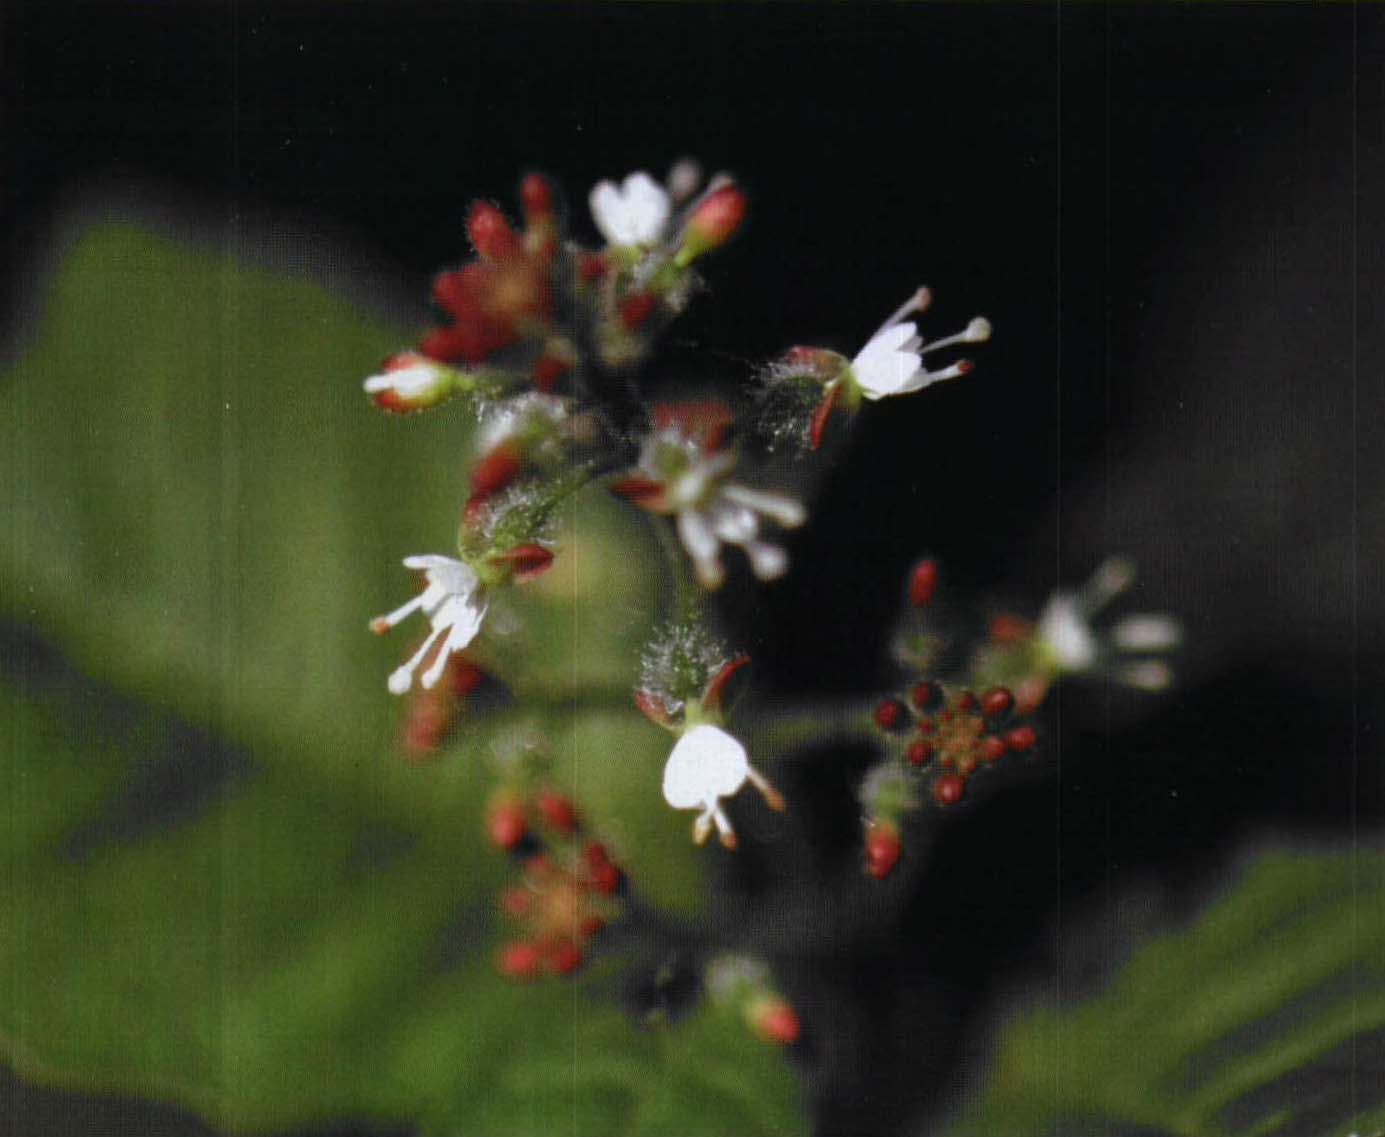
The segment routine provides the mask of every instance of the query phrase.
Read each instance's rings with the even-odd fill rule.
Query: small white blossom
[[[736,461],[729,452],[704,453],[698,445],[676,430],[664,430],[651,435],[642,451],[640,468],[662,487],[662,502],[657,511],[674,515],[679,537],[690,557],[700,584],[712,590],[720,586],[725,575],[720,556],[722,544],[742,547],[756,576],[763,580],[777,579],[787,571],[788,557],[782,548],[760,537],[760,518],[767,518],[786,529],[802,525],[807,515],[799,501],[778,494],[754,490],[726,480]]]
[[[425,571],[426,586],[422,592],[392,612],[371,621],[370,629],[378,634],[385,633],[415,611],[422,611],[431,623],[432,632],[414,655],[389,676],[388,687],[393,694],[402,695],[412,687],[414,674],[434,647],[438,647],[434,661],[419,679],[424,688],[432,688],[441,676],[451,653],[463,650],[478,633],[487,609],[485,590],[474,570],[464,562],[437,555],[422,555],[405,558],[402,564],[411,569]]]
[[[610,180],[602,180],[590,191],[589,204],[597,228],[610,244],[625,246],[648,245],[662,239],[670,218],[671,204],[669,193],[645,171],[637,171],[626,177],[620,187]]]
[[[750,765],[745,747],[729,733],[715,726],[703,724],[692,728],[682,735],[670,754],[663,775],[663,794],[668,804],[675,809],[700,809],[693,827],[693,837],[697,844],[703,844],[715,825],[721,844],[727,848],[736,848],[736,834],[720,803],[721,799],[734,796],[748,781],[758,789],[772,808],[783,809],[783,799],[764,777]]]
[[[873,400],[917,391],[935,382],[966,374],[973,368],[969,360],[960,360],[937,371],[928,370],[923,358],[926,354],[954,344],[983,342],[991,337],[991,324],[982,317],[973,318],[962,332],[933,341],[921,340],[915,322],[903,322],[906,315],[925,310],[931,300],[929,289],[919,288],[877,331],[852,361],[851,373],[865,398]]]
[[[1108,603],[1131,585],[1135,576],[1132,563],[1122,558],[1111,558],[1102,564],[1081,592],[1058,591],[1051,597],[1037,621],[1036,633],[1056,671],[1063,673],[1089,672],[1108,665],[1114,678],[1127,685],[1147,690],[1159,690],[1169,686],[1174,675],[1164,660],[1138,656],[1168,652],[1181,641],[1181,627],[1175,619],[1165,614],[1138,613],[1122,618],[1103,633],[1093,627],[1093,620]]]

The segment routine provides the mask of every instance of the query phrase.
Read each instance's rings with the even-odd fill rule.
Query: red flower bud
[[[533,944],[525,942],[515,942],[502,947],[497,955],[496,966],[500,973],[509,979],[526,980],[535,977],[538,973],[541,961],[540,953]]]
[[[936,682],[926,681],[914,685],[909,692],[910,701],[918,710],[925,710],[939,702],[942,697],[942,690]]]
[[[565,796],[555,791],[546,789],[539,792],[535,801],[536,808],[546,823],[564,834],[570,834],[576,830],[578,822],[576,810],[571,801]]]
[[[545,393],[551,392],[557,381],[564,373],[570,369],[571,364],[567,360],[551,356],[545,355],[534,364],[531,374],[533,382],[538,389]]]
[[[575,970],[582,961],[582,953],[568,937],[560,937],[547,947],[545,963],[555,974],[566,975]]]
[[[797,1041],[801,1029],[798,1017],[792,1007],[781,999],[771,996],[764,996],[754,1002],[747,1012],[749,1024],[754,1034],[764,1042],[781,1045],[789,1045]]]
[[[517,449],[512,443],[505,442],[499,444],[479,459],[470,472],[470,481],[473,492],[483,497],[488,496],[504,488],[511,483],[520,472],[522,464],[521,457]]]
[[[705,196],[696,206],[687,220],[681,247],[675,259],[676,265],[685,266],[698,256],[725,243],[739,227],[745,214],[746,198],[743,192],[734,185],[724,185]]]
[[[468,236],[480,258],[491,261],[513,256],[519,251],[519,240],[499,209],[487,202],[477,201],[472,206],[469,212],[466,225]]]
[[[607,272],[607,265],[603,257],[597,253],[583,253],[578,257],[577,270],[579,280],[584,283],[589,283],[601,279]]]
[[[1013,615],[1001,614],[990,619],[988,630],[989,637],[994,643],[1002,645],[1013,645],[1024,641],[1031,633],[1031,625],[1026,621]]]
[[[938,804],[946,806],[954,804],[960,799],[964,788],[964,778],[957,774],[946,774],[937,779],[933,784],[931,788],[932,795]]]
[[[898,861],[901,851],[901,843],[898,831],[891,823],[877,820],[869,824],[866,830],[864,844],[866,860],[866,872],[873,878],[879,880],[888,875]]]
[[[888,731],[896,729],[901,725],[906,713],[905,707],[896,699],[888,698],[881,701],[875,708],[873,712],[873,720],[880,729]]]
[[[545,177],[535,173],[530,173],[523,178],[520,185],[520,196],[526,220],[530,224],[551,216],[553,206],[551,189]]]
[[[938,582],[939,573],[937,563],[930,558],[918,562],[911,571],[908,584],[908,602],[914,607],[924,607],[931,601]]]
[[[989,763],[997,761],[1007,750],[1006,742],[1001,738],[993,735],[983,737],[979,743],[978,749],[980,758],[984,761]]]
[[[933,756],[933,744],[924,738],[911,743],[906,752],[908,760],[912,766],[920,766],[926,763]]]
[[[1003,737],[1006,745],[1010,750],[1018,752],[1032,749],[1037,743],[1037,734],[1032,726],[1025,725],[1008,730]]]
[[[525,916],[532,906],[534,894],[525,888],[517,887],[510,887],[503,890],[500,895],[500,907],[507,915],[517,918]]]
[[[1007,688],[1001,687],[993,687],[984,692],[981,698],[980,704],[983,715],[990,717],[998,716],[1010,709],[1014,702],[1013,696]]]
[[[507,850],[516,846],[525,835],[527,827],[523,809],[518,803],[511,800],[503,800],[492,806],[487,821],[489,838],[496,847]]]
[[[647,293],[632,293],[623,300],[620,306],[620,319],[622,324],[626,329],[631,331],[643,324],[653,310],[657,302],[657,298]]]

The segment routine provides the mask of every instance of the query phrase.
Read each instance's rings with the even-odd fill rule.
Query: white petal
[[[1181,628],[1178,622],[1171,617],[1157,614],[1137,614],[1122,619],[1111,629],[1111,640],[1116,647],[1125,651],[1164,651],[1174,648],[1181,640]]]
[[[1062,669],[1068,671],[1081,671],[1093,666],[1097,657],[1097,643],[1079,608],[1076,598],[1071,593],[1057,593],[1050,600],[1038,622],[1038,633],[1053,653]]]
[[[745,506],[769,518],[784,528],[794,528],[806,521],[806,510],[798,501],[782,495],[754,490],[729,482],[720,489],[723,497]]]
[[[916,324],[907,322],[889,327],[872,338],[852,362],[852,372],[866,397],[872,400],[916,390],[926,382],[920,355],[915,351],[907,350],[906,345],[916,337]]]
[[[608,180],[598,183],[590,193],[589,203],[595,224],[607,241],[617,245],[649,244],[659,239],[669,218],[670,202],[667,193],[651,176],[641,170],[626,177],[621,189]]]
[[[663,794],[668,804],[677,809],[702,808],[710,810],[718,798],[729,796],[737,792],[745,782],[749,766],[746,750],[740,742],[724,730],[704,723],[683,734],[670,754],[663,774]]]
[[[438,555],[422,555],[405,558],[405,567],[424,570],[430,586],[436,585],[450,595],[469,596],[479,587],[479,578],[473,568],[461,561]]]
[[[371,376],[364,381],[364,390],[368,393],[377,393],[384,390],[392,390],[405,398],[417,397],[427,393],[437,379],[437,369],[424,363],[408,367]]]

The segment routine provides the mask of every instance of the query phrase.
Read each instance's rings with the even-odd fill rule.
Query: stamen
[[[744,542],[742,546],[750,560],[752,569],[757,578],[768,581],[778,579],[784,575],[788,567],[788,557],[782,548],[765,541],[756,539]]]
[[[386,633],[414,611],[422,606],[427,594],[426,590],[417,595],[412,599],[386,615],[375,617],[369,623],[369,629],[377,635]]]
[[[974,365],[971,360],[963,359],[939,371],[923,370],[924,380],[923,386],[936,382],[966,375],[974,369]]]
[[[445,625],[434,630],[410,659],[400,666],[390,677],[390,689],[393,693],[400,694],[407,690],[412,681],[412,674],[416,670],[438,639],[448,631]],[[396,678],[402,673],[408,681],[401,690],[395,690]]]
[[[957,343],[973,343],[984,342],[989,339],[992,333],[992,328],[989,322],[983,317],[975,317],[963,331],[928,343],[922,347],[922,352],[927,353]]]
[[[806,511],[798,501],[781,495],[754,490],[730,482],[722,487],[722,496],[770,518],[784,528],[795,528],[806,520]]]
[[[712,815],[710,809],[699,815],[694,821],[692,833],[694,843],[699,846],[704,845],[712,829]]]
[[[787,804],[782,794],[762,775],[752,767],[747,768],[747,779],[757,790],[761,795],[769,808],[777,812],[782,812],[786,810]]]
[[[720,842],[723,847],[729,850],[735,850],[738,845],[737,837],[729,820],[719,805],[714,803],[711,813],[717,828]]]
[[[873,335],[872,339],[899,323],[906,317],[911,314],[924,311],[931,302],[931,291],[925,286],[920,286],[901,306],[894,311]]]

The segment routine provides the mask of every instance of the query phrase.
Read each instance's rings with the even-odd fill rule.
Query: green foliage
[[[1071,1007],[1045,1007],[1023,1014],[1006,1028],[985,1096],[948,1131],[951,1137],[1009,1134],[1172,1134],[1202,1137],[1256,1137],[1372,1133],[1385,1129],[1385,853],[1364,850],[1357,853],[1269,852],[1252,862],[1229,891],[1185,930],[1163,936],[1136,953],[1100,995]]]
[[[464,718],[453,745],[434,765],[411,767],[393,753],[396,703],[384,678],[411,645],[410,632],[372,638],[365,623],[415,588],[402,555],[452,550],[469,427],[462,407],[391,421],[361,394],[361,374],[408,337],[323,291],[118,224],[85,231],[60,266],[27,349],[3,382],[8,413],[0,422],[0,611],[19,637],[0,690],[0,880],[0,1048],[25,1075],[61,1086],[142,1094],[183,1103],[226,1127],[255,1130],[356,1115],[400,1122],[428,1118],[439,1132],[528,1133],[579,1123],[581,1133],[785,1133],[803,1128],[783,1057],[707,1013],[671,1030],[636,1027],[591,988],[600,978],[517,989],[493,975],[494,893],[508,869],[481,838],[495,737],[537,728],[554,745],[556,778],[609,827],[610,844],[651,902],[688,912],[702,901],[705,858],[658,796],[667,738],[629,705],[640,647],[662,606],[648,535],[632,512],[591,492],[564,506],[564,549],[549,576],[498,603],[486,658],[515,682],[520,698],[505,710]],[[16,646],[27,635],[58,649],[57,662]]]

